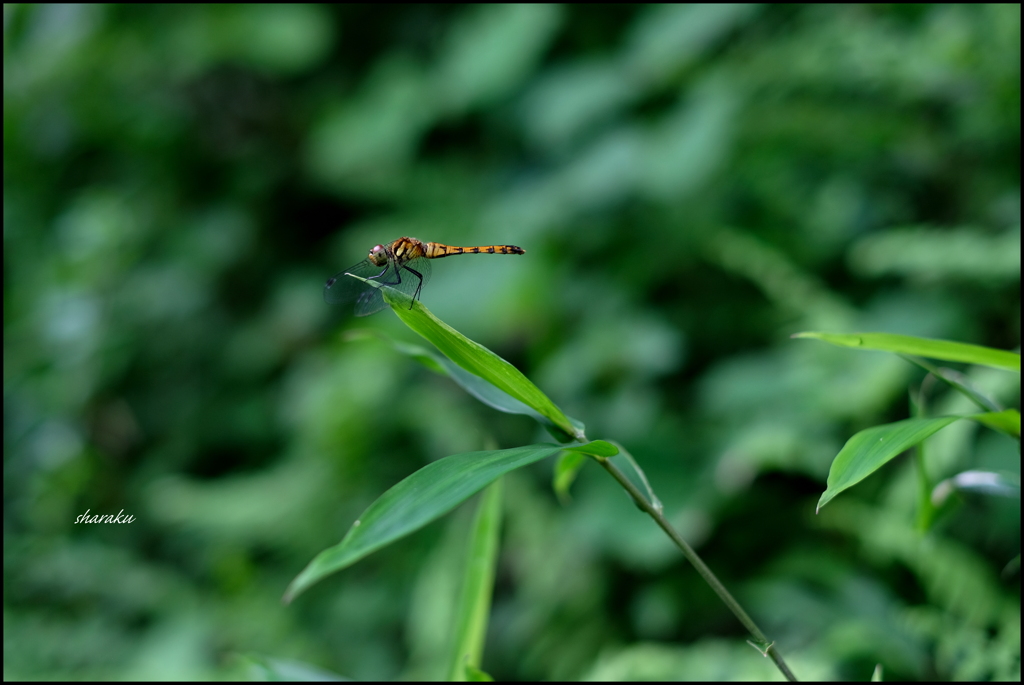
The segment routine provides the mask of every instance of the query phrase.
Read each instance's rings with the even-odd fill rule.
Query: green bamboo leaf
[[[286,603],[325,576],[349,566],[369,554],[419,529],[442,516],[504,474],[552,455],[561,450],[559,445],[538,444],[504,450],[463,453],[449,456],[425,466],[391,488],[366,509],[340,543],[321,552],[291,583],[284,597]]]
[[[908,354],[942,360],[975,364],[1020,372],[1020,354],[986,347],[957,342],[931,339],[896,334],[876,333],[839,334],[824,332],[802,332],[791,335],[795,338],[814,338],[840,346]]]
[[[553,479],[553,488],[561,503],[566,504],[570,501],[569,490],[580,470],[586,462],[586,456],[592,456],[602,460],[623,453],[619,446],[605,441],[598,440],[584,445],[578,445],[567,447],[556,463],[555,471]]]
[[[483,346],[471,340],[438,319],[418,301],[409,302],[408,297],[395,297],[393,288],[384,288],[385,299],[392,304],[392,309],[406,325],[433,344],[439,351],[464,370],[484,380],[534,410],[563,432],[577,439],[584,439],[583,433],[547,396],[512,365]]]
[[[544,425],[555,438],[564,443],[575,441],[574,435],[583,433],[584,429],[583,423],[571,417],[567,417],[577,432],[572,435],[565,433],[549,419],[484,379],[471,373],[460,367],[448,358],[420,346],[397,341],[379,331],[364,330],[350,331],[345,339],[349,340],[364,339],[373,337],[391,344],[395,350],[414,359],[436,373],[448,376],[471,395],[483,403],[502,412],[529,416]]]
[[[367,331],[348,335],[349,339],[374,337],[390,344],[397,351],[419,362],[432,371],[448,376],[475,398],[499,411],[530,416],[543,423],[551,423],[547,419],[531,408],[478,376],[471,374],[447,358],[424,347],[397,341],[380,331]]]
[[[607,458],[617,455],[620,451],[618,447],[608,442],[601,440],[595,440],[582,445],[576,445],[564,448],[564,450],[578,452],[584,454],[601,458]]]
[[[909,355],[899,354],[902,358],[931,374],[936,378],[970,399],[982,409],[996,413],[1002,409],[995,401],[971,385],[968,379],[962,374],[949,369],[941,368],[935,366],[922,359]]]
[[[637,488],[642,490],[646,495],[647,502],[659,513],[663,511],[663,505],[653,490],[645,473],[631,453],[620,443],[612,441],[612,445],[619,451],[614,460],[616,462],[625,462],[628,466],[628,470],[624,469],[624,474]]]
[[[972,420],[1015,437],[1020,438],[1020,416],[1018,410],[1006,410],[1002,412],[994,412],[965,416],[949,416],[929,418],[914,418],[870,428],[860,432],[851,437],[832,463],[827,481],[827,488],[819,500],[816,512],[839,493],[862,480],[900,453],[916,445],[945,426],[962,419]]]
[[[502,483],[500,478],[488,487],[482,498],[473,524],[461,596],[457,610],[453,652],[449,668],[449,681],[471,680],[470,675],[474,675],[470,669],[478,670],[481,663],[493,588],[501,523]]]
[[[893,458],[961,417],[914,418],[870,428],[859,432],[850,438],[832,463],[827,480],[827,488],[819,500],[816,512],[839,493],[862,480]]]
[[[586,462],[586,455],[576,451],[565,451],[557,459],[552,483],[553,489],[560,502],[565,505],[570,501],[569,491],[580,470]]]
[[[992,412],[966,417],[979,422],[988,427],[1019,439],[1020,437],[1020,414],[1018,410],[1013,409],[1010,409],[999,412]]]

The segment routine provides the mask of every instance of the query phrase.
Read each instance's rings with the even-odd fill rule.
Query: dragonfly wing
[[[350,274],[367,279],[374,279],[385,274],[386,268],[373,264],[368,258],[336,274],[325,283],[324,292],[324,300],[330,304],[342,304],[356,301],[366,290],[376,290],[363,282],[346,274]]]
[[[387,304],[383,297],[382,289],[353,277],[357,276],[393,290],[402,299],[407,299],[418,298],[422,286],[429,278],[431,270],[429,260],[418,258],[401,264],[397,269],[395,261],[389,261],[386,266],[378,266],[368,259],[362,261],[340,272],[326,282],[324,290],[324,300],[331,304],[343,304],[354,303],[354,312],[356,316],[368,316],[385,308]]]
[[[378,312],[387,307],[387,304],[383,297],[381,290],[376,288],[368,287],[365,291],[360,294],[355,303],[354,312],[356,316],[367,316]]]

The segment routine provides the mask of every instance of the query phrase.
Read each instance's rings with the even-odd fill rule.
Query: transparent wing
[[[356,316],[365,316],[373,314],[385,308],[387,304],[380,289],[345,274],[351,274],[391,288],[401,294],[411,299],[419,297],[419,292],[430,276],[430,261],[419,258],[404,263],[396,269],[394,262],[390,261],[383,267],[375,265],[368,258],[338,273],[327,281],[324,288],[324,300],[330,304],[354,304],[354,312]]]

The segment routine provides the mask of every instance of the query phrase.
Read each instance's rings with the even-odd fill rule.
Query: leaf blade
[[[494,582],[502,514],[502,480],[498,479],[487,488],[479,504],[472,528],[461,595],[457,609],[454,645],[448,671],[450,681],[464,680],[468,669],[479,669],[482,657]]]
[[[865,429],[852,436],[832,462],[827,481],[827,488],[820,498],[816,508],[816,513],[829,501],[844,490],[861,481],[893,458],[961,417],[915,418]]]
[[[415,531],[442,516],[504,474],[552,455],[561,450],[559,445],[537,444],[503,450],[462,453],[443,458],[420,469],[391,488],[367,508],[352,526],[342,541],[318,554],[291,583],[284,597],[286,604],[319,580],[354,563],[371,553]]]
[[[609,442],[602,440],[594,440],[585,444],[571,446],[563,448],[568,451],[579,452],[586,455],[601,458],[608,458],[619,454],[620,450],[617,446]]]
[[[552,481],[552,487],[559,500],[564,506],[570,502],[570,489],[578,474],[586,462],[586,455],[576,451],[564,451],[557,460]]]
[[[570,442],[575,439],[574,435],[568,434],[546,417],[488,381],[467,371],[445,356],[421,346],[402,342],[394,339],[381,331],[361,329],[349,332],[345,337],[350,340],[376,338],[389,344],[397,351],[417,361],[435,373],[448,376],[468,393],[483,403],[501,412],[528,416],[539,422],[560,442]],[[582,435],[585,429],[583,423],[571,417],[567,417],[576,430],[575,434]]]
[[[865,333],[843,334],[824,332],[801,332],[792,335],[791,338],[806,338],[817,339],[839,346],[881,351],[896,352],[949,361],[975,364],[1020,372],[1020,354],[987,347],[958,342],[887,333]]]
[[[1015,409],[1009,409],[999,412],[991,412],[965,417],[976,421],[992,429],[1006,434],[1019,440],[1020,436],[1020,413]]]
[[[468,338],[438,319],[418,301],[414,301],[411,307],[393,306],[393,310],[406,325],[433,344],[439,351],[464,370],[483,379],[551,421],[558,429],[578,439],[583,439],[583,434],[573,423],[543,392],[512,365],[485,347]],[[385,292],[385,299],[392,300],[388,288]]]
[[[922,359],[909,355],[899,354],[905,360],[923,369],[941,382],[967,397],[982,409],[991,412],[998,412],[1002,410],[996,402],[972,386],[964,375],[950,369],[939,368]]]

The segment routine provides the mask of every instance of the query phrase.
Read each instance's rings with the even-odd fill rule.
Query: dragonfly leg
[[[386,274],[391,265],[388,263],[384,266],[383,270],[374,276],[368,277],[368,280],[375,280],[380,278]],[[388,285],[393,285],[385,281],[384,283]]]
[[[407,266],[403,267],[419,278],[419,283],[414,294],[412,299],[413,303],[418,300],[420,295],[423,284],[423,277],[421,273]],[[411,302],[409,309],[411,310],[413,306]]]

